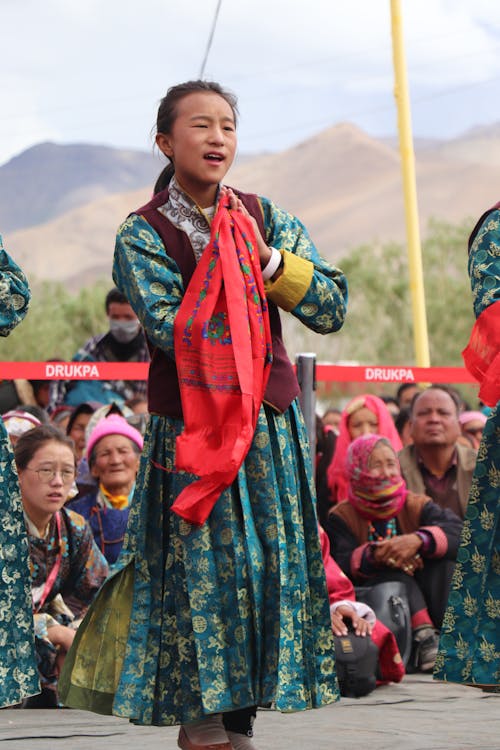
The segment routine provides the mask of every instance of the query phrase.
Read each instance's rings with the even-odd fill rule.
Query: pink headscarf
[[[373,476],[369,469],[369,460],[374,449],[381,442],[392,448],[389,441],[380,435],[370,434],[358,437],[350,444],[347,455],[346,465],[349,478],[348,499],[360,515],[369,520],[387,520],[393,518],[399,513],[405,502],[408,493],[405,482],[400,473],[392,477],[380,476]]]
[[[327,478],[331,499],[334,504],[343,500],[347,499],[348,479],[346,468],[346,458],[349,445],[352,441],[349,431],[348,424],[350,416],[361,408],[366,407],[376,415],[378,423],[377,434],[388,439],[396,453],[401,450],[403,446],[392,417],[385,403],[376,396],[368,394],[354,397],[347,405],[342,413],[334,455],[327,471]]]

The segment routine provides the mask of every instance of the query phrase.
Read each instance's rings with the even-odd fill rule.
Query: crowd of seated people
[[[327,408],[325,422],[318,416],[316,476],[318,490],[318,516],[329,538],[330,554],[360,592],[391,581],[403,584],[410,617],[412,648],[406,665],[408,670],[431,671],[437,654],[439,632],[446,604],[480,440],[486,417],[480,409],[473,409],[453,387],[441,385],[421,387],[413,383],[401,384],[393,399],[366,394],[352,398],[342,410],[334,440],[327,438],[332,430],[328,423],[333,407]]]
[[[481,432],[486,418],[481,411],[461,402],[454,390],[440,385],[421,389],[414,384],[404,384],[392,397],[366,394],[352,398],[344,407],[329,407],[317,421],[317,449],[316,476],[320,530],[332,612],[332,630],[338,637],[349,630],[383,645],[377,679],[399,681],[406,670],[431,671],[437,650],[437,641]],[[143,393],[135,394],[129,402],[105,403],[88,399],[76,404],[49,404],[44,380],[37,382],[33,391],[40,397],[36,403],[13,402],[2,416],[15,450],[31,558],[36,646],[42,694],[25,702],[27,706],[58,706],[57,675],[79,623],[95,593],[119,557],[133,495],[148,407]],[[413,643],[411,658],[403,665],[394,637],[366,604],[356,603],[356,589],[389,581],[403,582],[407,595]],[[383,493],[398,486],[394,498]]]

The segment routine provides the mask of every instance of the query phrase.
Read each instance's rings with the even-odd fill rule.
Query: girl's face
[[[366,407],[362,407],[350,415],[348,422],[348,428],[351,439],[352,440],[365,434],[376,434],[378,430],[378,420],[376,415],[371,410]]]
[[[391,447],[381,442],[376,445],[371,454],[368,463],[368,469],[370,474],[375,477],[391,477],[400,475],[400,468],[398,460],[394,452]]]
[[[73,451],[66,445],[55,441],[51,441],[44,444],[36,451],[26,467],[18,470],[23,505],[29,517],[37,526],[39,522],[47,523],[51,515],[60,510],[67,500],[75,475],[75,461]]]
[[[177,181],[186,192],[202,207],[213,205],[217,187],[229,169],[234,159],[237,144],[235,120],[231,106],[225,99],[216,93],[204,92],[195,92],[185,96],[177,105],[177,115],[170,133],[157,133],[156,142],[161,151],[173,162]]]

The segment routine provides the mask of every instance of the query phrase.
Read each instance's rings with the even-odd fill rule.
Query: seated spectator
[[[12,446],[14,446],[22,435],[40,425],[41,421],[32,414],[20,408],[18,409],[12,410],[2,415],[2,417],[6,431],[9,436]]]
[[[413,439],[411,435],[410,416],[410,411],[409,407],[403,407],[399,412],[395,420],[395,425],[404,447],[413,443]]]
[[[330,605],[333,634],[339,636],[345,635],[348,630],[347,623],[351,623],[353,631],[360,636],[370,636],[379,649],[379,670],[381,680],[385,682],[400,682],[406,672],[393,634],[384,624],[377,619],[372,609],[364,603],[356,601],[354,587],[350,579],[345,575],[331,555],[329,539],[324,529],[320,527],[320,539]]]
[[[0,380],[0,413],[4,413],[26,405],[35,405],[36,401],[30,381],[23,379],[16,379],[14,380]],[[3,251],[0,243],[0,259]]]
[[[450,390],[434,385],[417,394],[412,403],[410,413],[410,433],[414,444],[405,447],[399,454],[399,459],[403,476],[409,489],[413,492],[430,496],[439,506],[451,510],[463,519],[467,505],[476,459],[476,451],[457,442],[461,432],[459,421],[459,406]]]
[[[78,465],[85,453],[86,449],[86,429],[89,423],[91,416],[101,405],[97,402],[83,402],[76,407],[70,415],[65,431],[68,436],[73,440],[75,448],[75,454]]]
[[[438,638],[435,629],[441,626],[460,535],[461,521],[454,513],[435,504],[429,497],[408,492],[401,473],[396,453],[388,440],[378,435],[370,434],[357,439],[348,447],[347,468],[349,480],[348,499],[333,508],[329,516],[327,529],[333,557],[354,583],[368,585],[391,580],[404,582],[408,596],[414,643],[412,662],[414,667],[423,672],[432,671],[437,652]]]
[[[400,409],[409,407],[413,399],[420,389],[417,383],[406,382],[401,384],[398,388],[396,392],[396,400],[398,405]]]
[[[335,503],[347,499],[348,478],[345,464],[348,447],[352,440],[363,434],[376,433],[388,438],[396,451],[401,448],[402,444],[392,417],[383,401],[376,396],[366,394],[354,398],[350,401],[342,412],[340,426],[333,459],[327,471],[327,476],[331,502]]]
[[[114,288],[106,295],[105,307],[109,322],[109,330],[88,340],[74,356],[72,361],[91,362],[150,362],[150,356],[145,335],[135,314],[126,297],[118,289]],[[146,397],[147,381],[111,381],[60,381],[52,383],[50,401],[50,412],[63,403],[75,406],[83,402],[97,401],[103,404],[115,403],[122,404],[127,400],[137,396]]]
[[[74,407],[67,405],[62,405],[55,408],[50,414],[50,423],[59,428],[62,432],[66,432],[67,425],[72,414],[74,410]]]
[[[48,424],[50,420],[48,415],[45,409],[38,405],[27,404],[22,406],[22,411],[33,416],[42,424]]]
[[[334,455],[337,438],[337,434],[331,425],[325,425],[319,415],[316,415],[316,441],[315,472],[316,506],[318,519],[321,527],[323,526],[327,518],[331,505],[327,477],[327,471]]]
[[[88,463],[92,476],[98,481],[98,487],[89,494],[70,502],[68,506],[89,521],[96,543],[111,565],[115,564],[121,550],[127,524],[129,511],[139,464],[139,459],[143,444],[142,435],[121,416],[116,414],[112,414],[96,424],[90,435],[87,446],[87,455]]]
[[[129,415],[125,414],[124,415],[128,422],[140,432],[144,436],[147,424],[149,419],[148,404],[147,399],[142,397],[137,397],[126,402],[125,406],[129,408],[133,412]]]
[[[398,402],[396,398],[388,395],[381,395],[380,397],[382,401],[386,404],[387,408],[394,420],[395,420],[399,413],[400,409]]]
[[[487,418],[483,412],[479,411],[468,410],[459,414],[459,421],[462,434],[469,442],[472,447],[476,450],[478,450]]]
[[[29,382],[32,388],[35,401],[38,406],[45,410],[49,404],[50,396],[51,380],[30,380]]]
[[[86,456],[86,450],[87,440],[90,432],[89,423],[94,413],[101,405],[97,402],[84,402],[73,409],[68,420],[65,431],[68,436],[73,440],[75,446],[76,466],[76,474],[75,483],[68,500],[75,500],[93,491],[96,486],[96,482],[90,474]]]
[[[144,414],[148,415],[148,403],[147,398],[143,397],[136,397],[126,402],[125,406],[126,406],[135,414]]]
[[[35,644],[43,694],[27,700],[26,707],[57,707],[57,678],[65,656],[73,640],[76,628],[108,572],[107,562],[95,545],[90,528],[82,517],[64,507],[67,497],[75,476],[75,460],[72,441],[52,425],[42,425],[23,434],[15,445],[15,454],[29,543],[35,628]]]
[[[341,418],[341,410],[333,407],[329,407],[324,413],[322,419],[323,426],[332,428],[335,433],[338,434]]]

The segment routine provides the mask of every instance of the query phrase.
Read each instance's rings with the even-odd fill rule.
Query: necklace
[[[369,525],[368,536],[368,540],[371,542],[377,541],[378,542],[386,540],[384,539],[389,539],[397,535],[396,520],[397,519],[393,518],[388,521],[386,527],[385,534],[383,537],[376,529],[371,521]]]

